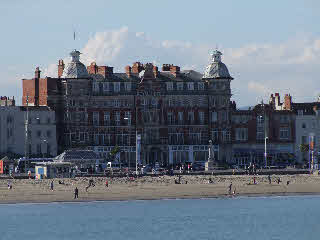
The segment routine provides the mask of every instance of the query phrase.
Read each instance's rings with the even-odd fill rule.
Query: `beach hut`
[[[35,168],[35,177],[36,179],[53,178],[67,178],[71,177],[71,168],[73,164],[69,162],[37,162]]]

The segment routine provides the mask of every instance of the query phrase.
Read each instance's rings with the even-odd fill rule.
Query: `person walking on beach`
[[[268,176],[269,184],[271,184],[271,178],[270,173]]]
[[[10,180],[8,180],[8,189],[11,190],[12,188],[12,184]]]
[[[78,197],[78,188],[76,187],[74,191],[74,199],[77,199]]]
[[[109,180],[106,180],[105,185],[107,188],[109,186],[108,181]]]
[[[231,195],[232,191],[232,181],[229,186],[229,195]]]
[[[53,191],[54,187],[54,181],[52,180],[50,184],[50,190]]]

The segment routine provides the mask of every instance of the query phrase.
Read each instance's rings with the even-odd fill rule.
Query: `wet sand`
[[[58,180],[54,178],[54,191],[50,191],[50,186],[51,180],[34,180],[30,179],[26,180],[11,180],[13,187],[10,191],[7,187],[8,180],[0,180],[0,203],[37,203],[60,202],[87,201],[129,200],[142,200],[188,198],[204,198],[229,197],[228,188],[232,181],[232,191],[236,190],[236,196],[257,196],[280,195],[297,195],[320,194],[320,176],[310,175],[284,175],[280,176],[272,175],[272,184],[269,184],[267,176],[256,176],[256,180],[257,184],[253,184],[253,176],[211,176],[213,183],[209,183],[210,176],[198,176],[183,176],[181,179],[182,184],[175,184],[176,177],[165,176],[153,177],[142,177],[131,181],[127,178],[93,178],[95,183],[95,187],[90,187],[87,192],[85,190],[90,178],[63,179],[65,184],[58,184]],[[79,190],[79,198],[74,200],[74,190],[76,186]],[[278,184],[275,182],[279,176],[282,182]],[[109,187],[104,186],[107,179],[109,183]],[[290,181],[288,186],[286,181]]]

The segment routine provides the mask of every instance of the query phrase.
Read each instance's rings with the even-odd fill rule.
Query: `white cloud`
[[[310,101],[314,100],[316,96],[315,91],[317,87],[318,75],[317,71],[320,58],[320,38],[304,37],[306,38],[295,38],[279,44],[263,43],[252,43],[239,48],[223,48],[219,49],[224,53],[223,61],[228,67],[231,74],[235,79],[232,82],[232,91],[235,99],[239,105],[253,105],[263,97],[266,101],[272,92],[291,93],[294,101]],[[144,32],[131,32],[128,27],[121,27],[123,28],[96,33],[80,51],[82,52],[81,61],[88,66],[91,62],[95,62],[99,65],[106,65],[113,66],[116,71],[124,72],[124,65],[130,65],[135,61],[156,63],[160,68],[162,63],[169,63],[181,66],[184,69],[192,69],[203,72],[209,60],[209,52],[216,46],[204,44],[194,44],[188,41],[164,40],[158,40],[154,39]],[[55,63],[48,66],[46,73],[49,76],[57,76],[57,67]]]

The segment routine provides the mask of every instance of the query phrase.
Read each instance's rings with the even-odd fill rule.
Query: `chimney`
[[[38,66],[35,71],[35,77],[36,79],[40,79],[40,74],[41,72]]]
[[[157,78],[159,74],[158,67],[157,66],[153,66],[153,69],[154,77]]]
[[[132,69],[132,73],[134,73],[138,74],[139,73],[144,69],[142,64],[140,62],[137,62],[133,63]]]
[[[58,63],[58,78],[59,78],[63,75],[64,67],[65,67],[64,62],[61,58]]]
[[[291,110],[292,100],[292,96],[291,98],[290,94],[285,94],[284,101],[284,110]]]
[[[97,73],[101,75],[105,78],[106,78],[111,75],[113,74],[113,67],[103,66],[98,66],[98,68]]]
[[[91,65],[87,67],[87,70],[89,74],[96,74],[97,72],[97,66],[95,62],[93,62],[90,64]]]
[[[178,66],[171,66],[170,69],[171,74],[173,74],[176,78],[180,73],[180,67]]]
[[[162,71],[170,71],[171,66],[174,66],[171,64],[163,64],[162,67]]]
[[[131,76],[131,68],[128,64],[125,68],[126,75],[127,75],[129,79]]]

